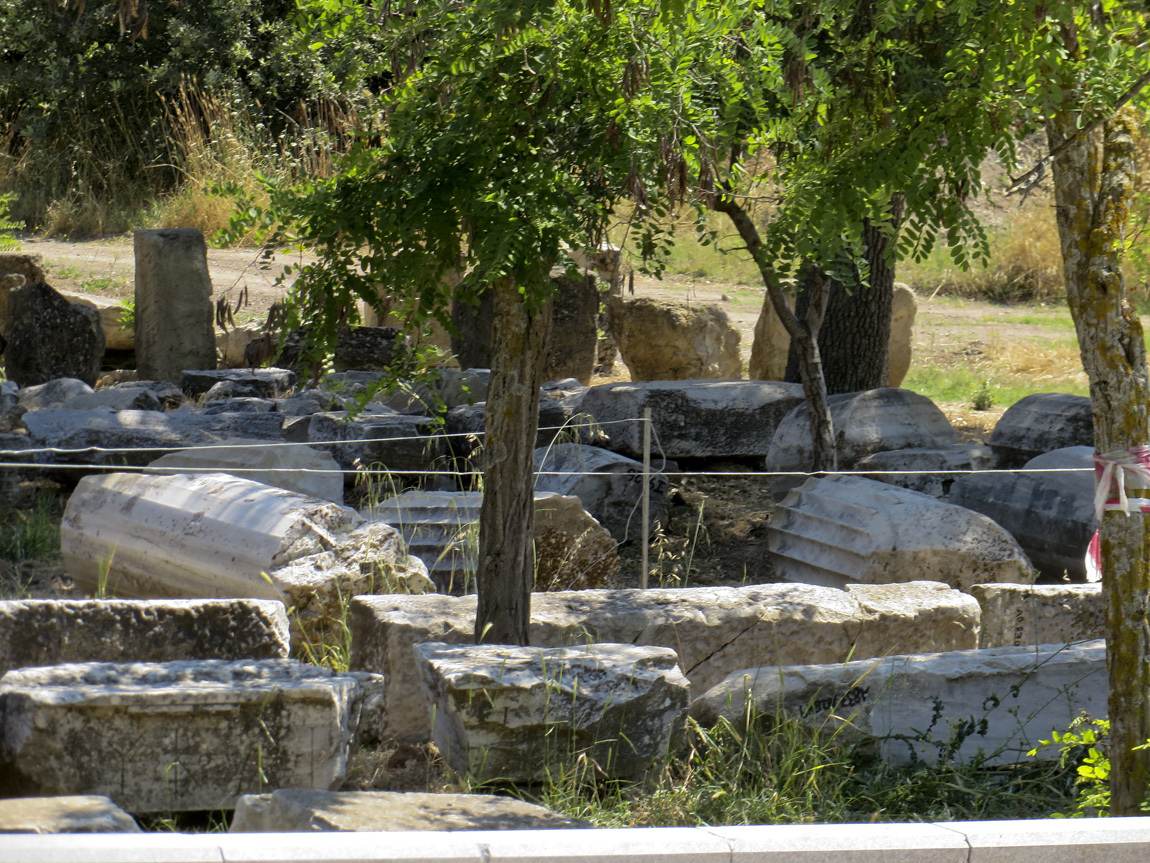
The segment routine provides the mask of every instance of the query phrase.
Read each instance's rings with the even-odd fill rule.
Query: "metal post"
[[[645,590],[648,586],[649,519],[650,491],[650,449],[652,413],[651,408],[644,408],[643,424],[643,462],[641,539],[641,588]]]

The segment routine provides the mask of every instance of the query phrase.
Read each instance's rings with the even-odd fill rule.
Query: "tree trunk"
[[[854,284],[848,285],[829,279],[829,295],[826,313],[818,334],[818,342],[827,392],[831,394],[854,392],[887,386],[889,375],[889,347],[892,301],[895,272],[893,261],[888,257],[891,235],[869,220],[864,226],[863,238],[870,274],[866,284],[862,283],[861,275],[856,271]],[[815,267],[805,268],[796,302],[796,315],[802,318],[810,302],[810,283]],[[792,342],[785,379],[790,382],[801,382],[799,352]]]
[[[534,445],[537,431],[542,369],[551,323],[551,300],[532,315],[512,279],[501,279],[492,286],[494,302],[492,364],[485,419],[484,494],[480,520],[479,559],[477,576],[478,602],[475,629],[475,643],[527,645],[531,592],[533,584]]]
[[[837,456],[818,339],[829,296],[829,281],[820,272],[811,280],[808,307],[801,321],[790,308],[777,274],[767,259],[760,236],[751,218],[734,199],[717,196],[711,208],[728,216],[756,263],[775,311],[791,338],[792,348],[799,358],[801,378],[812,439],[812,471],[832,471],[837,469]]]
[[[1101,148],[1096,133],[1082,134],[1053,161],[1056,207],[1068,301],[1077,332],[1083,365],[1090,383],[1096,454],[1104,455],[1147,444],[1150,385],[1142,327],[1129,299],[1120,266],[1127,207],[1136,173],[1134,134],[1137,127],[1134,113],[1126,107],[1104,126]],[[1150,751],[1132,751],[1150,738],[1150,609],[1150,522],[1146,515],[1107,512],[1101,520],[1102,587],[1106,605],[1106,632],[1109,687],[1111,815],[1141,815],[1140,807],[1150,791]],[[1063,111],[1047,121],[1048,140],[1052,149],[1076,133],[1075,115]],[[1131,488],[1131,497],[1144,496]]]

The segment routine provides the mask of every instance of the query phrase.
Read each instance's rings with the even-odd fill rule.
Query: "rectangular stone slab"
[[[0,796],[104,795],[132,813],[232,808],[238,795],[283,787],[332,789],[344,778],[360,686],[354,678],[288,660],[231,663],[218,661],[122,664],[89,663],[8,672],[0,681]]]
[[[973,598],[937,583],[919,582],[899,585],[854,586],[848,591],[811,585],[774,584],[739,588],[725,587],[637,590],[590,590],[533,594],[529,637],[533,646],[553,647],[602,642],[670,647],[678,653],[681,667],[694,692],[704,691],[734,670],[768,663],[787,664],[832,662],[887,653],[967,649],[977,647],[979,610]],[[351,669],[384,673],[387,687],[386,735],[402,741],[422,741],[430,738],[431,717],[416,663],[414,645],[421,642],[472,643],[477,598],[429,594],[421,596],[358,596],[352,602],[348,621],[352,634]]]
[[[92,600],[22,600],[0,601],[0,675],[15,668],[85,662],[160,662],[203,659],[239,660],[287,658],[290,646],[288,617],[282,601],[249,599],[201,600]]]
[[[1029,585],[1023,584],[990,584],[974,585],[970,591],[982,608],[981,648],[1070,643],[1104,638],[1105,632],[1105,606],[1100,583],[1084,584]]]

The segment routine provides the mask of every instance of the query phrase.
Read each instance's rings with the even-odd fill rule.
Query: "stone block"
[[[123,301],[107,297],[61,290],[57,291],[70,302],[86,306],[96,311],[100,319],[105,338],[105,350],[126,351],[134,350],[135,344],[134,328],[130,325],[125,326],[123,320],[124,308]]]
[[[652,409],[652,452],[670,458],[722,458],[767,456],[778,424],[802,401],[801,385],[766,381],[714,380],[686,380],[604,384],[591,388],[583,398],[581,410],[593,416],[610,440],[607,448],[633,458],[642,458],[642,419],[645,407]]]
[[[92,386],[99,376],[105,348],[105,337],[98,312],[88,306],[72,303],[44,282],[23,285],[8,292],[6,346],[4,358],[7,377],[23,387],[41,384],[59,378],[76,378]]]
[[[839,587],[856,582],[879,584],[922,580],[939,581],[961,590],[983,582],[1031,582],[1033,570],[1024,552],[1004,529],[985,516],[917,492],[855,476],[811,478],[787,496],[772,517],[768,530],[768,541],[776,574],[785,580]]]
[[[917,299],[913,290],[905,284],[896,282],[893,286],[888,362],[888,387],[900,387],[909,370],[913,348],[913,326],[917,310]]]
[[[20,402],[18,389],[15,384],[9,381],[2,381],[0,385],[0,433],[8,433],[24,429],[22,418],[27,409]]]
[[[217,384],[228,382],[251,390],[260,398],[277,398],[289,395],[295,385],[297,378],[295,372],[281,368],[254,368],[218,369],[184,369],[180,376],[180,386],[187,395],[195,397],[207,394]]]
[[[61,408],[68,402],[80,396],[94,394],[93,388],[85,382],[75,378],[63,377],[40,384],[18,388],[18,397],[20,405],[27,411]]]
[[[344,479],[341,469],[330,453],[320,452],[305,445],[291,445],[269,446],[262,441],[236,442],[232,445],[197,448],[170,453],[150,463],[149,467],[165,474],[187,473],[189,468],[196,472],[219,472],[299,493],[307,496],[343,504]]]
[[[124,388],[115,387],[95,392],[78,394],[68,399],[61,407],[70,410],[85,410],[106,409],[115,411],[128,410],[161,411],[163,406],[156,394],[144,387]]]
[[[242,796],[238,800],[229,833],[258,832],[288,833],[325,831],[358,832],[567,829],[589,827],[588,823],[564,817],[545,808],[509,797],[483,794],[452,794],[374,791],[340,792],[297,789],[281,789],[267,794]]]
[[[1065,730],[1083,711],[1093,716],[1105,716],[1108,690],[1104,641],[1081,644],[957,651],[928,655],[906,655],[838,664],[756,668],[734,673],[695,700],[691,713],[701,724],[708,725],[721,716],[738,722],[749,700],[758,711],[771,715],[781,710],[819,725],[849,723],[849,732],[876,737],[881,759],[893,764],[985,758],[992,765],[1028,760],[1027,753],[1055,731]],[[1037,754],[1043,759],[1058,759],[1057,747],[1041,747]]]
[[[704,691],[734,670],[770,663],[789,664],[844,661],[849,657],[898,652],[929,652],[977,647],[979,605],[970,597],[938,585],[900,585],[901,591],[859,585],[848,592],[809,585],[775,584],[740,588],[720,587],[638,590],[597,590],[532,594],[530,642],[539,647],[558,647],[596,642],[664,646],[678,651],[681,668],[695,691]],[[469,645],[473,640],[476,597],[422,596],[358,596],[352,601],[347,622],[352,634],[351,669],[385,674],[387,690],[386,737],[407,741],[428,740],[431,718],[416,669],[413,644],[431,641]]]
[[[739,350],[740,335],[723,310],[717,305],[694,302],[648,298],[626,298],[610,295],[606,298],[608,326],[618,345],[620,354],[634,381],[717,379],[722,381],[742,378],[742,363]]]
[[[1037,455],[1066,447],[1093,446],[1093,416],[1089,397],[1057,393],[1038,393],[1023,398],[1007,409],[996,425],[988,442],[995,453],[998,469],[1017,469]]]
[[[31,834],[102,833],[139,833],[141,829],[133,817],[104,796],[59,796],[55,797],[32,797],[9,799],[0,807],[0,834],[24,833]]]
[[[141,378],[151,378],[178,383],[185,369],[214,369],[216,362],[212,285],[207,262],[207,246],[199,229],[160,229],[134,231],[135,279],[134,305],[137,367]]]
[[[1067,577],[1079,581],[1086,580],[1085,557],[1089,543],[1097,527],[1094,504],[1093,447],[1075,446],[1056,450],[1037,456],[1024,464],[1025,473],[971,474],[958,479],[951,488],[950,501],[991,518],[1014,537],[1043,577],[1059,580]]]
[[[360,688],[355,678],[288,660],[236,662],[208,661],[153,664],[79,664],[10,671],[0,681],[0,717],[4,717],[0,746],[0,794],[7,796],[94,794],[107,796],[130,813],[232,808],[238,795],[283,787],[330,789],[344,778]]]
[[[776,312],[769,294],[764,294],[763,303],[754,329],[752,348],[748,369],[748,378],[755,380],[783,381],[785,377],[790,341],[790,336]],[[793,308],[793,295],[787,294],[788,303]]]
[[[446,450],[443,436],[434,436],[436,426],[429,417],[392,414],[361,414],[353,419],[345,410],[313,414],[309,426],[309,441],[313,444],[330,444],[315,448],[329,451],[345,472],[345,484],[354,483],[354,472],[369,469],[416,475],[440,467]]]
[[[876,472],[868,474],[868,478],[927,494],[936,498],[946,498],[953,484],[962,477],[962,472],[988,470],[994,467],[993,451],[988,447],[969,444],[955,444],[942,447],[919,447],[873,453],[859,460],[854,466],[854,470]]]
[[[982,584],[971,587],[970,592],[980,604],[982,624],[980,646],[985,648],[1042,644],[1060,644],[1098,639],[1105,637],[1105,605],[1100,583],[1086,584],[1023,585],[1019,584]]]
[[[561,770],[581,756],[591,760],[607,777],[638,777],[683,737],[690,687],[680,670],[674,649],[600,643],[552,649],[495,645],[460,646],[438,643],[417,644],[415,653],[434,709],[434,741],[446,760],[458,773],[478,780],[543,781],[551,771]]]
[[[247,360],[246,350],[248,345],[262,336],[264,328],[254,325],[249,325],[225,330],[215,330],[215,337],[219,368],[235,369],[251,365]]]
[[[289,647],[288,617],[283,602],[239,598],[224,600],[205,599],[185,600],[0,600],[0,673],[19,668],[89,662],[167,662],[181,660],[217,659],[226,660],[287,658]]]
[[[545,591],[585,590],[613,586],[619,573],[618,542],[584,507],[579,498],[551,492],[536,492],[535,499],[533,536],[535,563],[535,589]]]

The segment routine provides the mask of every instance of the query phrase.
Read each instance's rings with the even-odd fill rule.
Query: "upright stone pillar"
[[[213,323],[212,287],[207,264],[206,243],[199,229],[137,230],[134,235],[135,261],[135,316],[137,365],[141,379],[164,380],[179,384],[184,369],[216,369],[216,352]]]

